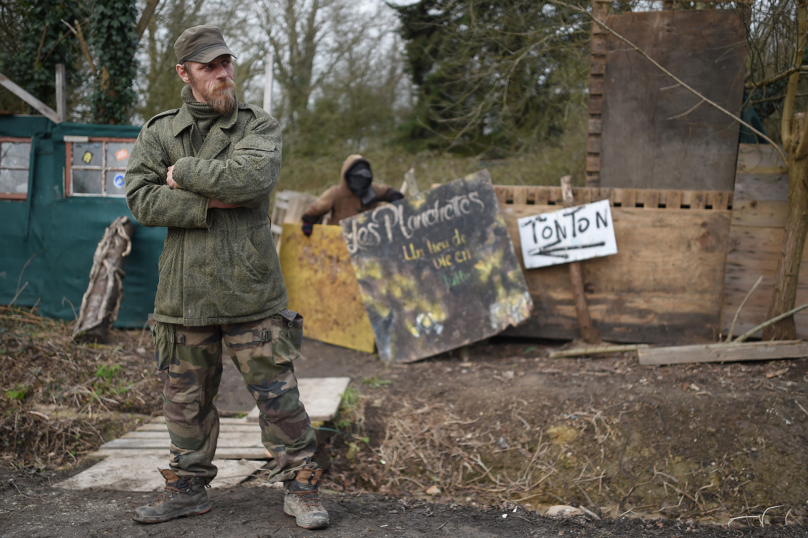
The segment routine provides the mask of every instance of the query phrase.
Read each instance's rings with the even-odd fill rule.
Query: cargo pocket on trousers
[[[300,356],[300,350],[302,345],[303,329],[303,318],[299,313],[286,309],[271,317],[272,346],[273,362],[277,365],[287,364],[291,363]]]
[[[168,370],[171,358],[174,350],[169,333],[169,327],[164,323],[156,321],[150,313],[148,320],[151,333],[154,339],[154,345],[156,362],[158,371],[164,370]]]

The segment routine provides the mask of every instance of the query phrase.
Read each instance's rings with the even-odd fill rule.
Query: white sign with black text
[[[529,269],[549,266],[616,254],[617,249],[609,201],[604,200],[584,205],[568,208],[557,211],[518,219],[522,251],[525,267]]]

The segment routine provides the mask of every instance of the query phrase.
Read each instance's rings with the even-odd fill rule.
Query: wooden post
[[[56,95],[57,117],[59,123],[66,121],[66,73],[64,64],[56,64]]]
[[[586,187],[600,188],[601,150],[602,112],[604,93],[607,32],[593,21],[591,27],[591,49],[589,87],[588,120],[588,130],[586,156]],[[601,21],[605,21],[608,14],[609,4],[608,0],[592,0],[592,15]]]
[[[587,343],[594,344],[600,343],[601,339],[598,333],[593,326],[589,312],[587,302],[585,298],[581,263],[576,261],[569,264],[571,287],[573,295],[582,339]],[[571,176],[566,176],[561,179],[562,194],[565,207],[570,207],[574,206],[574,200],[571,185]]]

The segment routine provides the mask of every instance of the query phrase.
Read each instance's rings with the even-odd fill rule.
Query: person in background
[[[341,183],[328,189],[307,208],[302,217],[303,224],[302,228],[305,235],[310,237],[315,223],[319,223],[323,217],[331,210],[332,214],[329,224],[338,225],[341,220],[375,208],[382,202],[392,202],[405,198],[401,192],[391,186],[372,184],[373,176],[370,163],[360,155],[355,154],[348,157],[342,166],[341,175]]]

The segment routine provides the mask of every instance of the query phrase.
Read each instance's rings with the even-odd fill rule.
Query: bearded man
[[[170,437],[169,469],[160,470],[166,482],[166,493],[154,503],[135,509],[134,521],[154,523],[210,511],[206,488],[218,471],[213,461],[219,429],[219,418],[214,403],[222,373],[222,344],[226,345],[260,411],[262,442],[274,460],[269,481],[285,483],[284,513],[295,517],[298,525],[310,529],[327,527],[328,515],[319,502],[318,483],[322,472],[312,460],[316,447],[315,431],[300,400],[292,362],[299,356],[303,322],[301,315],[286,309],[288,299],[267,216],[270,196],[279,176],[281,163],[281,131],[278,122],[260,108],[236,102],[232,55],[218,27],[205,25],[188,29],[176,40],[177,74],[186,84],[181,93],[184,106],[157,115],[145,124],[135,144],[125,176],[127,201],[134,218],[145,226],[168,228],[158,267],[159,279],[152,324],[158,368],[166,371],[163,409]]]

